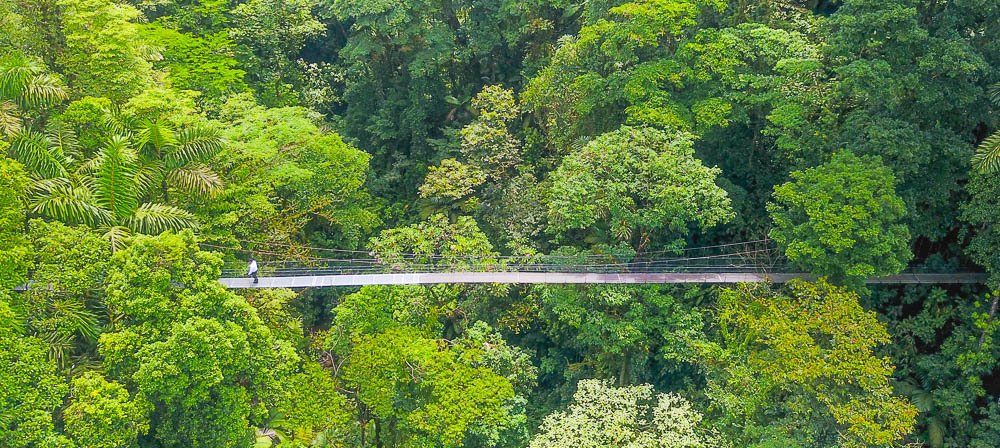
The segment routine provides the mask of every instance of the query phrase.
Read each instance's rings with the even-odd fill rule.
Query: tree
[[[895,395],[891,383],[893,365],[887,357],[876,356],[876,347],[891,342],[888,333],[875,314],[861,308],[856,294],[821,280],[815,283],[793,281],[787,291],[773,290],[768,286],[747,285],[720,292],[715,324],[718,329],[718,342],[699,343],[700,359],[708,380],[706,394],[719,410],[718,422],[735,443],[748,446],[771,443],[785,446],[844,447],[894,446],[912,431],[917,409],[906,400]]]
[[[0,55],[0,135],[14,137],[26,127],[23,122],[29,112],[53,106],[67,98],[68,93],[60,78],[50,71],[39,61],[16,51]],[[46,162],[44,155],[17,154],[32,162],[33,167]]]
[[[298,357],[290,342],[277,339],[245,300],[226,290],[218,282],[222,261],[218,255],[201,251],[191,232],[179,234],[165,233],[157,237],[138,237],[128,249],[118,252],[113,259],[113,268],[107,278],[107,307],[116,318],[115,326],[100,336],[99,347],[107,374],[134,394],[141,394],[150,404],[149,437],[165,448],[193,447],[248,446],[256,429],[268,423],[270,410],[275,408],[283,393],[282,379],[294,373]]]
[[[374,255],[382,262],[392,266],[404,267],[408,264],[425,265],[440,265],[452,270],[500,266],[498,256],[489,240],[481,231],[473,218],[465,216],[458,217],[455,223],[449,222],[448,218],[440,214],[431,217],[424,222],[409,226],[383,231],[379,237],[372,239],[370,247]]]
[[[178,89],[198,91],[205,95],[199,99],[201,103],[220,103],[227,95],[246,92],[250,89],[245,80],[247,75],[235,56],[235,43],[229,36],[227,31],[210,33],[208,29],[200,28],[189,33],[171,27],[169,22],[156,22],[143,27],[144,34],[154,44],[161,48],[163,59],[155,65],[165,67],[172,86]],[[207,9],[206,5],[198,7],[187,7],[186,9]]]
[[[5,286],[0,292],[0,357],[0,445],[13,448],[34,448],[39,447],[72,448],[74,444],[56,432],[53,415],[58,407],[62,405],[67,389],[64,379],[55,373],[55,365],[46,359],[44,343],[36,338],[21,335],[19,331],[19,318],[8,305],[8,290]]]
[[[133,398],[123,386],[113,381],[109,382],[98,373],[89,372],[73,379],[71,399],[63,414],[67,433],[81,446],[97,448],[115,448],[138,447],[137,440],[138,436],[147,432],[149,428],[146,405],[141,396]]]
[[[496,181],[504,179],[511,168],[521,162],[523,146],[513,134],[510,128],[512,122],[520,116],[520,110],[512,90],[496,85],[485,86],[473,99],[471,105],[477,117],[460,131],[462,152],[473,165],[485,170],[489,177]]]
[[[135,22],[142,17],[141,13],[130,5],[117,3],[107,0],[58,0],[63,36],[65,40],[65,50],[59,54],[58,62],[66,74],[70,84],[76,93],[109,98],[116,101],[123,101],[141,90],[152,82],[152,69],[150,61],[160,57],[140,36],[139,29]],[[92,26],[99,26],[103,32],[97,33],[92,31]]]
[[[982,123],[990,123],[983,89],[996,77],[997,51],[993,42],[1000,29],[996,25],[997,5],[977,2],[964,4],[902,0],[846,0],[830,18],[826,34],[828,64],[837,77],[835,102],[841,118],[815,131],[829,135],[830,150],[848,149],[858,155],[879,156],[895,174],[899,194],[907,206],[907,224],[914,236],[942,240],[954,225],[958,212],[953,206],[973,152],[973,131]]]
[[[237,56],[246,64],[251,84],[255,85],[263,103],[272,106],[296,105],[300,98],[294,94],[296,85],[301,85],[301,81],[297,82],[301,75],[296,60],[306,41],[324,35],[324,26],[312,14],[316,0],[251,0],[240,4],[232,10],[233,25],[230,29],[231,38],[241,46]]]
[[[690,134],[679,132],[672,134],[652,128],[623,127],[618,130],[598,137],[579,150],[568,155],[553,174],[549,206],[550,230],[563,235],[576,229],[598,234],[600,241],[629,243],[640,252],[654,241],[660,241],[658,231],[668,238],[686,233],[690,224],[695,223],[704,229],[730,220],[733,216],[726,192],[714,183],[720,170],[706,167],[695,157]]]
[[[545,355],[545,364],[554,365],[577,377],[617,378],[618,385],[658,381],[665,372],[683,370],[682,363],[692,357],[691,347],[694,341],[701,338],[702,312],[684,305],[680,289],[611,285],[605,286],[539,285],[533,288],[540,302],[539,319],[544,325],[540,331],[552,339],[553,350]]]
[[[573,401],[565,411],[558,411],[545,417],[536,436],[531,441],[529,448],[551,447],[555,448],[619,446],[633,448],[705,448],[726,446],[713,432],[705,428],[702,415],[684,398],[676,394],[655,393],[653,387],[647,384],[635,386],[613,387],[610,382],[598,380],[580,380]]]
[[[368,169],[369,156],[343,140],[340,135],[326,130],[322,117],[304,108],[292,107],[268,109],[257,105],[251,98],[242,95],[231,98],[223,108],[223,119],[230,123],[221,136],[230,144],[214,158],[212,165],[224,174],[224,189],[210,200],[192,198],[192,207],[204,222],[203,231],[212,241],[230,247],[240,247],[300,257],[310,252],[301,246],[360,247],[381,220],[374,212],[374,202],[364,187]],[[248,247],[239,240],[263,242]]]
[[[19,162],[0,156],[0,290],[8,291],[19,285],[23,284],[27,279],[27,272],[31,265],[31,249],[22,231],[26,213],[25,204],[29,180]],[[0,140],[0,147],[6,145]]]
[[[367,287],[347,297],[336,309],[336,322],[324,346],[334,354],[335,371],[356,398],[360,431],[358,446],[409,446],[420,445],[454,447],[465,446],[470,439],[491,447],[509,427],[524,423],[523,410],[516,407],[515,392],[511,382],[524,367],[520,362],[504,363],[503,358],[527,360],[510,352],[501,339],[494,339],[497,345],[463,341],[463,337],[443,338],[442,314],[451,296],[420,287]]]
[[[905,203],[895,194],[895,176],[875,157],[859,157],[845,150],[833,155],[828,163],[802,171],[793,172],[791,181],[774,188],[774,202],[767,207],[775,224],[770,235],[783,249],[791,262],[811,273],[832,278],[838,281],[861,282],[868,278],[893,274],[902,270],[911,257],[909,250],[909,232],[902,220],[906,213]]]
[[[475,209],[479,201],[471,197],[478,187],[486,181],[486,173],[471,165],[464,164],[454,159],[443,159],[439,165],[430,167],[427,175],[419,190],[420,197],[428,200],[434,205],[440,205],[444,208],[443,212],[460,211],[470,212]],[[436,206],[433,211],[439,211]]]
[[[45,341],[48,346],[48,357],[64,373],[92,368],[99,365],[96,355],[96,343],[103,326],[108,320],[103,301],[103,284],[111,253],[110,244],[85,227],[69,227],[57,222],[31,220],[29,236],[34,246],[34,260],[31,279],[35,287],[18,295],[13,303],[23,310],[27,333]]]

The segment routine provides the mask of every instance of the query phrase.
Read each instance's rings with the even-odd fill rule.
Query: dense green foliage
[[[1000,40],[1000,2],[990,0],[0,0],[0,446],[16,448],[517,447],[1000,447]],[[502,270],[521,265],[620,266],[743,241],[773,247],[779,268],[809,273],[811,280],[779,285],[452,285],[228,291],[217,280],[255,257],[264,276],[288,261],[313,266],[354,257],[392,273],[414,269]],[[988,285],[865,285],[865,280],[910,270],[989,273]],[[740,267],[761,262],[756,253],[723,259]]]

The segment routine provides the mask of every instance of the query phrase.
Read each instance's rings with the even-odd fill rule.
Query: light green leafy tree
[[[158,237],[140,237],[127,249],[116,254],[107,281],[107,308],[116,318],[113,326],[100,337],[99,345],[106,373],[134,394],[140,394],[151,403],[149,436],[163,447],[192,447],[248,446],[252,442],[256,428],[264,427],[270,420],[270,412],[284,395],[282,379],[292,375],[299,358],[289,342],[276,338],[251,305],[218,283],[222,262],[218,255],[201,251],[191,232],[181,234],[165,233]]]
[[[787,291],[748,285],[721,291],[715,319],[719,342],[698,343],[699,359],[708,379],[706,394],[719,411],[717,421],[733,441],[740,446],[848,447],[894,447],[912,431],[917,409],[905,399],[895,395],[891,381],[894,368],[889,358],[877,355],[877,347],[891,342],[886,329],[874,313],[861,308],[855,293],[820,280],[816,283],[794,281]]]
[[[774,201],[768,208],[775,225],[769,234],[784,250],[790,261],[800,268],[817,275],[828,276],[838,281],[863,282],[866,278],[894,274],[902,270],[911,257],[909,249],[909,232],[903,220],[906,213],[905,203],[895,193],[895,179],[891,171],[873,156],[859,157],[846,150],[833,155],[828,162],[817,167],[791,173],[792,180],[774,188]]]
[[[683,132],[670,133],[652,128],[623,127],[618,130],[599,136],[581,149],[567,155],[554,173],[549,201],[549,221],[551,230],[562,235],[581,230],[597,236],[598,241],[627,243],[640,252],[659,236],[670,238],[686,234],[690,225],[695,224],[704,229],[732,220],[733,214],[727,193],[715,183],[719,169],[706,167],[695,157],[691,135]]]
[[[476,336],[467,342],[461,337],[443,339],[443,319],[449,299],[430,289],[419,287],[365,287],[358,293],[347,296],[335,311],[337,320],[324,345],[336,356],[338,376],[355,397],[358,406],[359,446],[492,446],[509,430],[525,423],[522,409],[518,409],[513,381],[523,385],[526,381],[517,379],[533,376],[531,369],[525,367],[526,358],[511,351],[501,339],[491,338],[494,346]]]
[[[98,373],[88,372],[74,379],[72,385],[70,403],[63,412],[66,433],[81,446],[96,448],[130,448],[139,446],[137,440],[140,435],[145,435],[149,428],[147,404],[141,396],[131,397],[128,391],[120,384],[107,380]]]
[[[75,93],[109,98],[116,101],[123,101],[140,91],[153,81],[151,61],[160,58],[159,54],[141,37],[137,22],[143,15],[131,5],[105,0],[59,0],[61,27],[66,49],[59,53],[58,61]],[[103,32],[97,33],[92,30],[97,25]]]
[[[369,156],[326,129],[322,117],[304,108],[292,107],[266,109],[244,94],[230,99],[224,107],[222,118],[231,124],[222,134],[229,145],[214,158],[212,165],[223,173],[224,189],[210,200],[193,197],[192,207],[204,222],[203,231],[211,239],[228,247],[242,247],[301,257],[310,253],[304,246],[360,247],[381,221],[374,211],[374,202],[364,187],[368,169]],[[265,244],[249,246],[239,240],[261,241]],[[315,241],[303,241],[307,234]]]
[[[716,434],[706,428],[701,415],[688,400],[674,393],[656,393],[652,385],[645,384],[633,386],[615,387],[608,381],[590,379],[579,381],[572,401],[565,411],[557,411],[545,417],[537,433],[530,442],[529,448],[591,448],[616,446],[630,448],[709,448],[726,446]]]
[[[166,69],[171,85],[178,89],[197,91],[204,95],[198,99],[203,103],[219,103],[226,95],[248,91],[249,87],[245,80],[247,73],[240,65],[235,56],[235,42],[230,39],[227,31],[223,31],[207,34],[205,29],[194,30],[199,35],[172,28],[168,21],[151,23],[143,28],[144,34],[153,44],[161,48],[163,59],[156,63],[156,67],[162,66]]]

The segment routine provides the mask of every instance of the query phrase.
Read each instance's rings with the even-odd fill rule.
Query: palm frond
[[[196,162],[191,162],[179,168],[170,171],[167,176],[167,182],[180,190],[190,193],[195,193],[210,196],[214,195],[222,190],[223,183],[221,177],[211,168],[206,165]]]
[[[59,78],[52,74],[44,73],[31,78],[25,87],[20,98],[19,104],[26,108],[44,106],[49,106],[57,104],[68,98],[68,93],[65,87]]]
[[[162,120],[146,120],[142,124],[136,138],[136,145],[145,156],[157,159],[162,159],[165,153],[172,151],[177,142],[172,129]]]
[[[156,235],[168,230],[197,229],[197,222],[191,213],[173,206],[155,203],[147,203],[141,205],[132,215],[127,218],[125,223],[133,232],[150,235]]]
[[[137,163],[136,156],[125,138],[120,136],[114,136],[99,152],[100,161],[97,170],[94,174],[94,188],[96,203],[103,208],[111,212],[117,221],[121,220],[132,214],[138,206],[138,191],[136,179]]]
[[[84,185],[65,178],[55,178],[35,182],[32,187],[30,206],[31,212],[70,224],[85,224],[91,227],[97,227],[109,221],[111,217],[109,213],[94,204],[95,201],[91,190]]]
[[[86,160],[79,164],[74,172],[75,175],[81,176],[85,176],[90,175],[96,172],[100,165],[101,159],[100,153]]]
[[[43,178],[51,178],[64,176],[66,171],[62,164],[62,156],[47,137],[39,132],[28,129],[17,134],[12,140],[9,150],[13,157],[27,167],[35,174]]]
[[[16,104],[10,101],[0,101],[0,132],[4,135],[13,136],[19,133],[22,128],[22,122]]]
[[[987,94],[991,102],[996,105],[1000,107],[1000,82],[992,85],[987,88]]]
[[[49,122],[46,128],[46,136],[54,148],[58,148],[60,153],[64,156],[64,166],[73,166],[83,160],[83,156],[77,135],[73,128],[58,120],[54,120]]]
[[[139,196],[144,197],[157,188],[161,184],[164,179],[164,172],[165,168],[163,162],[157,159],[152,159],[140,158],[136,175],[136,180],[138,187]]]
[[[986,173],[996,173],[1000,168],[1000,131],[992,134],[980,144],[975,155],[973,157],[972,162],[974,167],[981,172]]]
[[[113,226],[101,229],[103,233],[102,237],[110,243],[112,252],[116,252],[126,247],[128,242],[132,238],[132,233],[129,228],[122,226]]]
[[[16,100],[30,80],[34,76],[42,71],[40,64],[22,54],[17,52],[13,52],[0,57],[0,96],[6,99]]]
[[[67,98],[69,94],[62,82],[57,76],[45,72],[46,68],[36,59],[27,57],[18,53],[10,53],[0,59],[0,97],[14,102],[22,108],[28,108],[53,105]]]
[[[169,166],[174,167],[181,166],[189,162],[208,159],[220,151],[224,146],[224,141],[217,130],[203,126],[192,126],[181,130],[176,133],[177,139],[177,145],[175,149],[166,154],[165,160]]]
[[[70,356],[74,349],[73,338],[71,334],[62,333],[53,331],[42,336],[48,346],[48,359],[58,366],[59,369],[65,369]]]
[[[52,318],[61,332],[73,334],[77,333],[90,342],[96,342],[100,332],[100,326],[97,315],[87,309],[84,303],[77,299],[73,298],[56,298],[51,301],[49,305],[52,313]]]
[[[107,133],[115,135],[130,136],[132,129],[138,127],[135,119],[126,112],[118,105],[112,105],[102,117],[101,127]]]

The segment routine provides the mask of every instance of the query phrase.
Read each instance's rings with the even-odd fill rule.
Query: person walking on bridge
[[[250,258],[248,264],[248,272],[247,276],[254,279],[253,283],[255,284],[259,281],[257,274],[258,270],[258,266],[256,261],[254,258]]]

